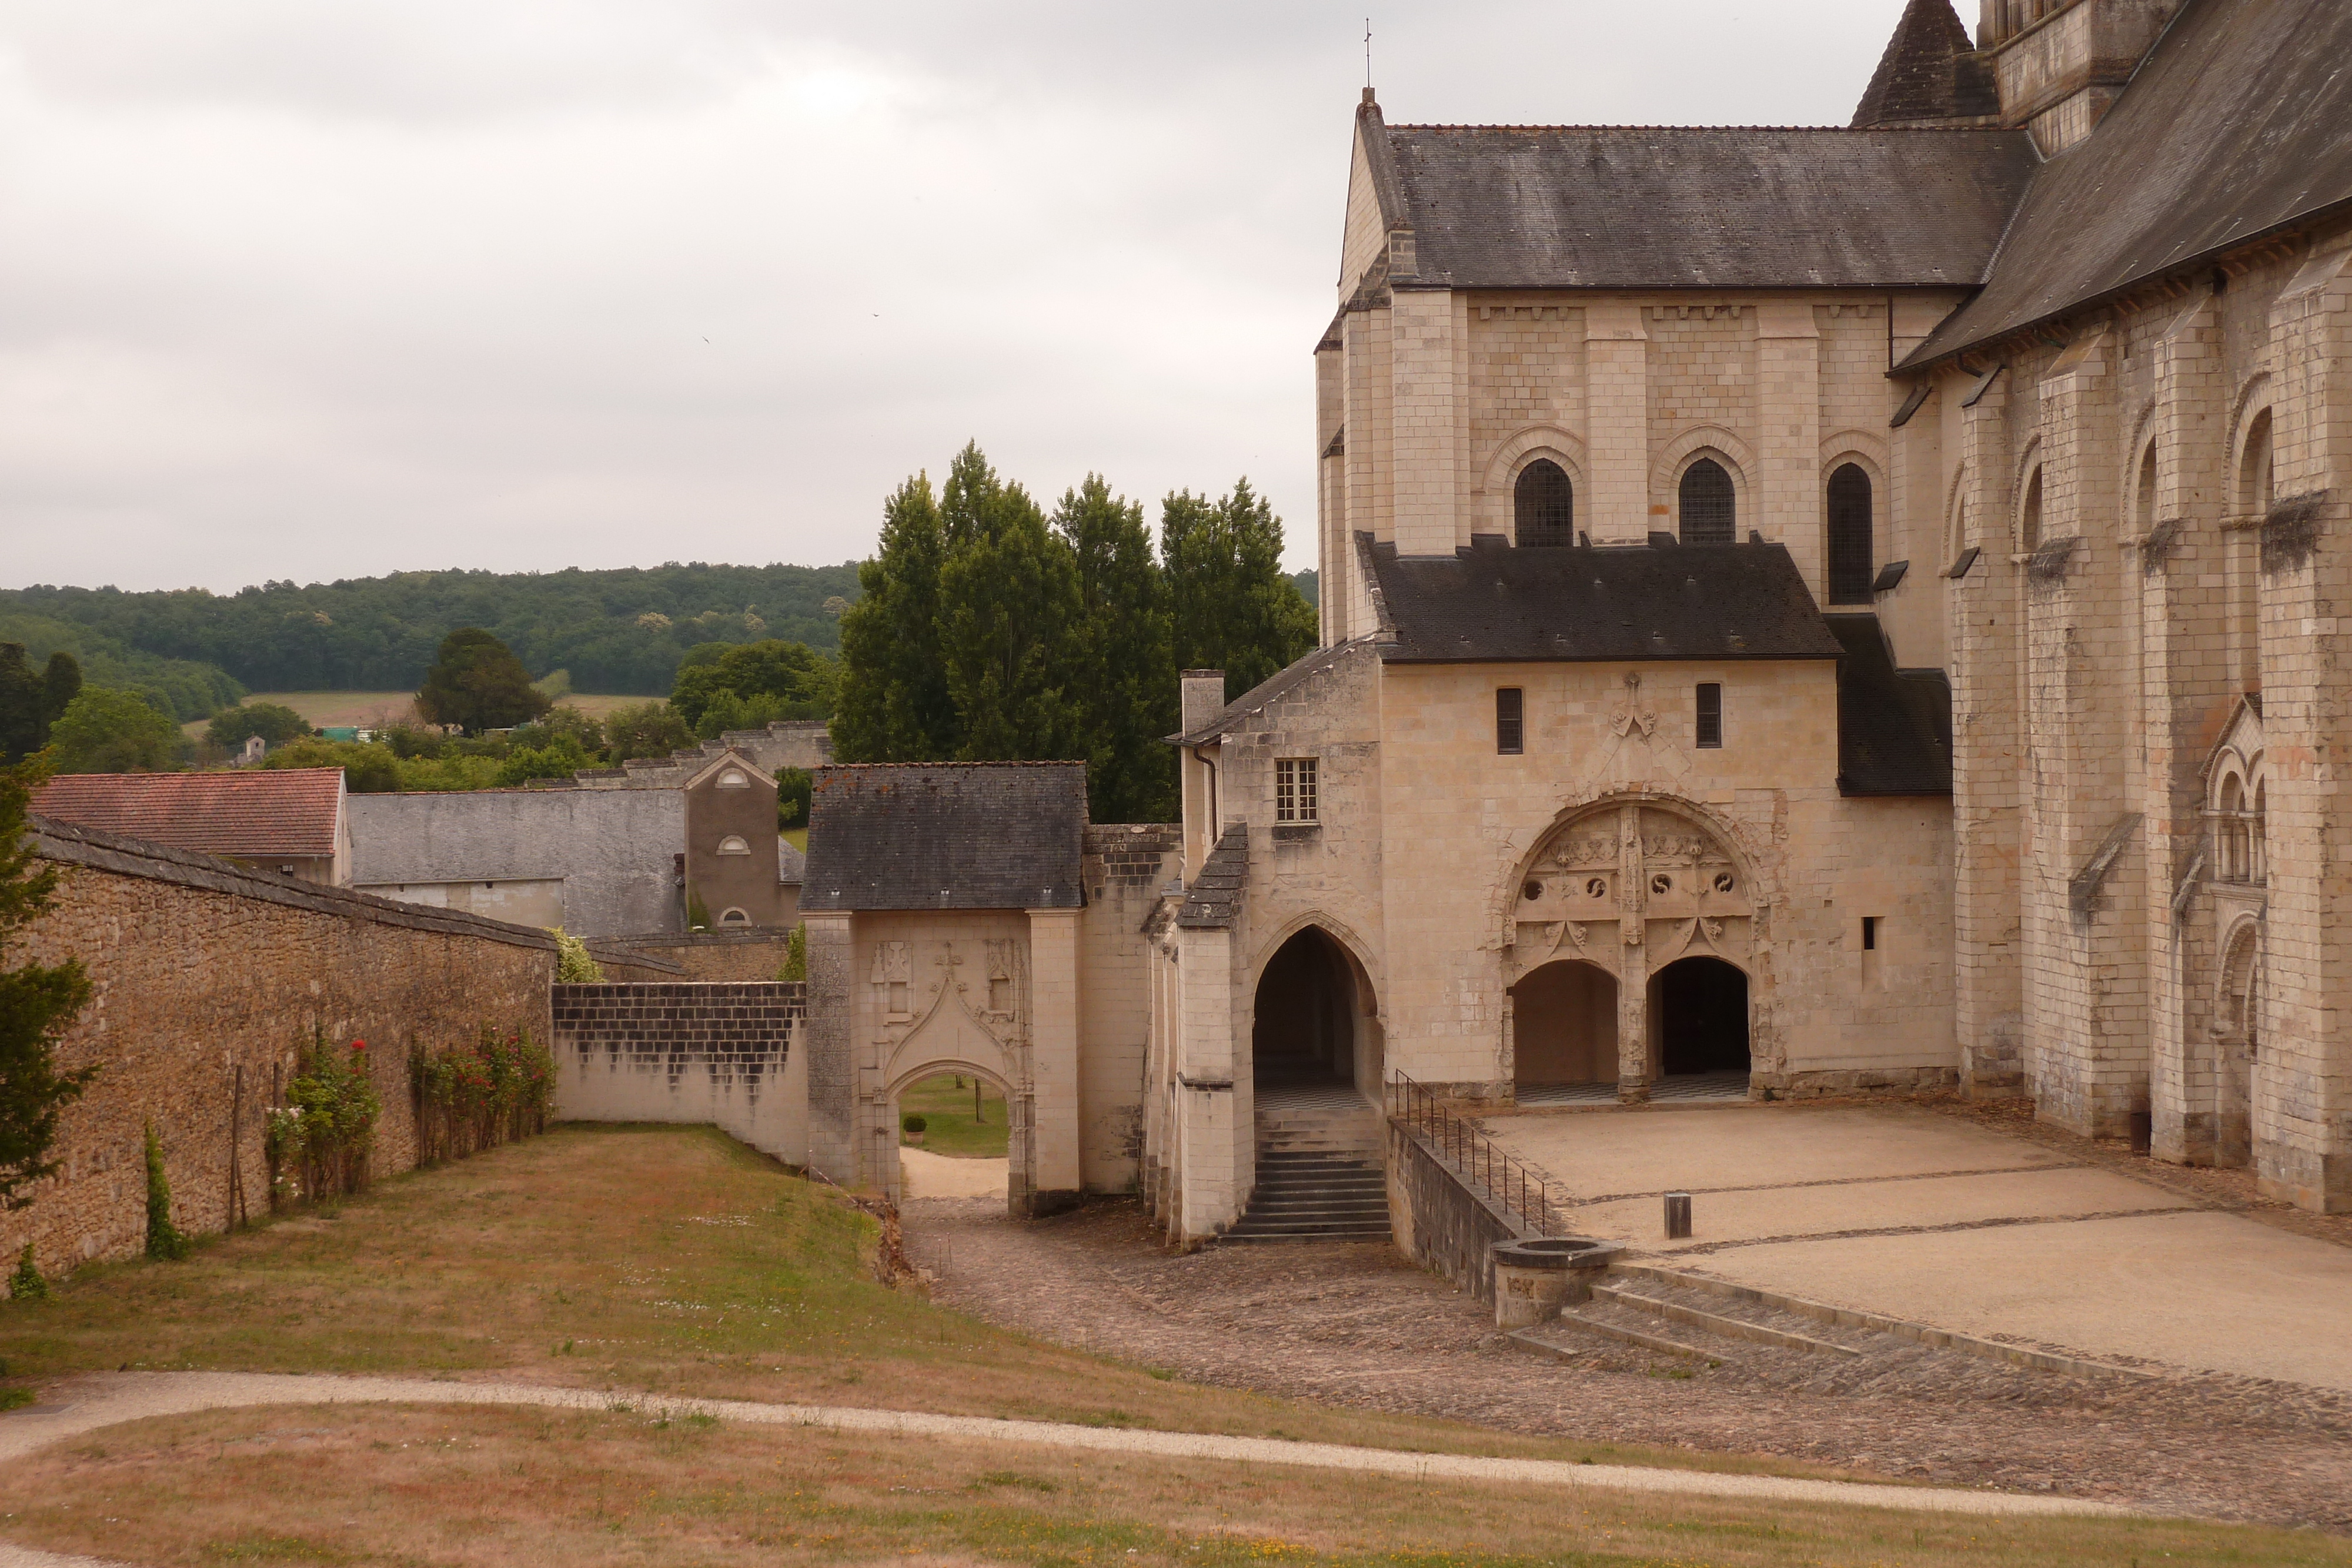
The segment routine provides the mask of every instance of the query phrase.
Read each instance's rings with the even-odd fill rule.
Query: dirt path
[[[1343,1406],[1470,1421],[1508,1430],[1779,1456],[1920,1481],[2085,1496],[2147,1511],[2352,1531],[2352,1396],[2217,1375],[2142,1380],[2069,1378],[1938,1351],[1872,1389],[1837,1390],[1803,1356],[1742,1357],[1697,1371],[1596,1338],[1591,1354],[1570,1364],[1540,1361],[1496,1335],[1484,1309],[1383,1245],[1219,1246],[1185,1257],[1166,1252],[1135,1204],[1107,1202],[1046,1222],[1017,1223],[987,1201],[928,1200],[905,1206],[909,1253],[937,1276],[936,1297],[992,1322],[1204,1381]]]

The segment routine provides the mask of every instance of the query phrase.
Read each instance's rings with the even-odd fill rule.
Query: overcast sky
[[[1287,521],[1293,565],[1312,564],[1311,346],[1332,311],[1350,119],[1363,78],[1363,3],[795,5],[735,0],[7,0],[0,5],[0,581],[235,588],[455,566],[528,570],[703,560],[833,562],[868,553],[886,490],[976,437],[1001,468],[1049,501],[1091,468],[1145,498],[1252,477]],[[1454,3],[1374,12],[1373,76],[1391,122],[1843,123],[1901,9],[1902,0],[1564,0]]]

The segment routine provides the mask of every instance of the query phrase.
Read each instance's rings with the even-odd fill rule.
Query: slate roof
[[[45,817],[166,846],[213,855],[257,858],[329,858],[334,855],[344,792],[344,775],[340,768],[171,773],[59,775],[35,794],[29,810]]]
[[[778,879],[780,883],[797,885],[804,882],[807,856],[788,841],[780,837],[778,846],[779,863]]]
[[[1246,881],[1248,850],[1246,824],[1238,822],[1227,825],[1187,891],[1176,920],[1180,927],[1204,929],[1229,929],[1234,921]]]
[[[1875,614],[1832,614],[1825,619],[1845,652],[1839,667],[1839,788],[1847,796],[1949,795],[1952,791],[1951,690],[1942,670],[1897,670]]]
[[[1444,558],[1400,558],[1394,546],[1358,534],[1358,550],[1376,587],[1381,618],[1381,657],[1388,663],[1802,659],[1836,658],[1843,653],[1784,546],[1775,543],[1518,549],[1486,540]]]
[[[1971,287],[1979,284],[2036,161],[2030,141],[2021,131],[1920,129],[1381,126],[1377,105],[1360,110],[1384,140],[1403,213],[1388,214],[1389,227],[1413,231],[1414,271],[1390,278],[1391,287],[1677,288]]]
[[[2050,162],[2034,179],[1981,293],[1929,337],[1906,363],[1924,363],[2075,308],[2352,199],[2352,6],[2340,0],[2189,0],[2114,106],[2087,138]]]
[[[1850,123],[1854,128],[1997,116],[2000,111],[1998,90],[1990,66],[1974,54],[1972,41],[1948,0],[1910,0]]]
[[[1083,837],[1087,822],[1086,765],[1080,761],[831,765],[814,768],[809,841],[800,908],[811,911],[1073,908],[1081,906]]]

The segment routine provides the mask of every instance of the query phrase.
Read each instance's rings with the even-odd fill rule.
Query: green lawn
[[[1005,1157],[1008,1150],[1008,1130],[1004,1102],[997,1091],[969,1075],[942,1075],[919,1082],[905,1091],[900,1099],[900,1114],[920,1113],[928,1122],[922,1146],[931,1152],[956,1157]],[[975,1119],[975,1087],[977,1083],[979,1117]]]

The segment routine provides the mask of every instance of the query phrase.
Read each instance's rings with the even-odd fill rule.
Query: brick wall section
[[[251,1216],[268,1212],[268,1180],[259,1131],[274,1073],[289,1078],[315,1028],[337,1043],[367,1040],[382,1110],[371,1166],[379,1176],[413,1168],[416,1152],[406,1053],[412,1041],[430,1046],[470,1037],[483,1021],[548,1039],[547,991],[556,958],[551,939],[535,930],[310,884],[131,839],[36,820],[37,852],[67,872],[58,898],[9,962],[81,960],[94,984],[94,998],[58,1048],[61,1067],[99,1066],[99,1078],[63,1118],[53,1152],[65,1162],[59,1176],[33,1187],[31,1207],[0,1218],[0,1248],[10,1257],[30,1240],[45,1270],[138,1255],[144,1244],[143,1125],[152,1120],[164,1148],[176,1225],[193,1234],[226,1228],[231,1159],[237,1163]],[[241,1066],[246,1088],[232,1145],[232,1089]]]
[[[793,1044],[807,1015],[805,984],[772,982],[562,985],[552,987],[551,1008],[558,1069],[557,1115],[565,1120],[709,1123],[793,1164],[806,1158],[791,1141],[796,1124],[805,1131],[787,1080]]]

